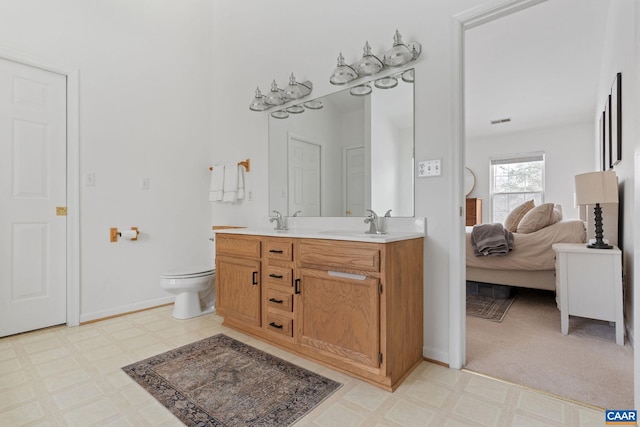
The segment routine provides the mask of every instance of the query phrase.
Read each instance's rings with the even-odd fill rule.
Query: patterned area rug
[[[492,297],[474,294],[467,294],[466,303],[466,315],[498,322],[501,322],[515,299],[515,297],[504,299],[497,299]]]
[[[303,416],[339,388],[341,384],[297,366],[221,334],[170,351],[124,367],[124,371],[188,426],[288,426]]]

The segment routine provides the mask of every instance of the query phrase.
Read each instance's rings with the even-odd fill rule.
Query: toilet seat
[[[186,279],[203,277],[211,275],[215,273],[215,269],[208,268],[200,268],[192,269],[184,268],[182,269],[176,270],[163,273],[159,276],[163,279],[171,279],[182,278]]]

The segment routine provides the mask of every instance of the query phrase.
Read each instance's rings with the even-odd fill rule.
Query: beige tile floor
[[[222,326],[220,317],[213,315],[182,321],[171,318],[171,305],[72,328],[56,327],[0,339],[0,426],[135,426],[182,426],[181,422],[121,371],[120,367],[220,332],[345,384],[340,389],[298,422],[296,426],[530,426],[604,426],[604,412],[464,371],[454,370],[424,361],[394,393],[389,393],[350,377],[306,360]]]

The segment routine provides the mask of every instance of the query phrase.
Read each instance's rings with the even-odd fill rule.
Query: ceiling
[[[465,117],[467,138],[487,137],[497,133],[505,133],[593,120],[596,109],[596,100],[609,0],[550,0],[466,31],[465,32]],[[493,125],[489,122],[507,118],[512,121]]]

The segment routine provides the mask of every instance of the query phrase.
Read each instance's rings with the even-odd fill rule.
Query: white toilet
[[[171,293],[176,295],[174,304],[173,317],[179,319],[187,319],[213,312],[215,309],[215,269],[208,267],[203,267],[199,268],[189,268],[172,271],[161,274],[160,279],[161,288]]]

